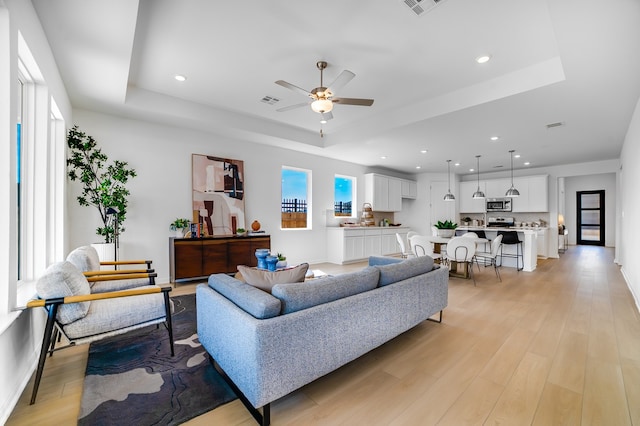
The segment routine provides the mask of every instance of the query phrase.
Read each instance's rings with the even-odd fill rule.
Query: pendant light
[[[518,197],[520,194],[518,190],[514,187],[513,178],[513,154],[514,150],[510,150],[509,153],[510,153],[511,167],[511,186],[507,191],[505,195],[506,197],[513,198]]]
[[[445,193],[444,200],[445,201],[455,201],[455,196],[451,193],[450,186],[450,162],[453,160],[447,160],[448,166],[448,191],[446,195]]]
[[[477,161],[477,182],[478,186],[477,187],[477,191],[473,194],[472,198],[475,199],[483,199],[485,198],[485,194],[480,190],[479,179],[479,161],[480,155],[476,155]]]

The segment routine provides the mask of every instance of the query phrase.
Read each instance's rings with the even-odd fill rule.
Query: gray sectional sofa
[[[434,264],[430,256],[403,260],[395,258],[371,257],[368,266],[359,271],[330,277],[318,278],[301,283],[275,285],[270,294],[223,274],[210,275],[208,285],[202,284],[197,287],[197,329],[199,340],[211,356],[215,366],[227,379],[259,423],[268,424],[270,403],[361,356],[436,314],[441,312],[448,304],[448,271]]]

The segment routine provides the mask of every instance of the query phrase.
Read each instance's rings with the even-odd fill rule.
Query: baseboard
[[[620,270],[629,290],[630,290],[632,296],[635,302],[636,308],[640,314],[640,300],[639,295],[635,293],[634,289],[630,282],[624,268],[623,266]]]

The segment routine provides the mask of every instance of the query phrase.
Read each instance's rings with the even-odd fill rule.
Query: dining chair
[[[471,277],[476,285],[475,277],[473,274],[472,262],[476,251],[476,245],[473,238],[458,237],[454,237],[447,243],[446,254],[446,258],[451,266],[450,267],[450,275],[463,277],[466,278]],[[463,272],[459,274],[458,268],[461,263],[463,266]]]
[[[443,258],[441,254],[434,253],[433,248],[433,244],[427,236],[417,235],[418,234],[411,236],[411,247],[413,247],[413,252],[416,257],[426,256],[430,256],[435,260]]]
[[[474,258],[478,267],[478,270],[480,270],[480,264],[479,259],[483,260],[484,266],[493,266],[496,274],[501,283],[501,278],[498,267],[497,260],[501,246],[503,235],[498,235],[491,243],[491,250],[488,252],[482,251],[476,252]]]
[[[396,239],[401,251],[401,257],[404,258],[412,257],[414,256],[412,252],[406,250],[406,246],[404,240],[400,234],[396,232]]]

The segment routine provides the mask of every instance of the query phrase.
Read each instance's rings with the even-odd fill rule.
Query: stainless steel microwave
[[[486,212],[512,212],[512,200],[509,198],[486,198]]]

